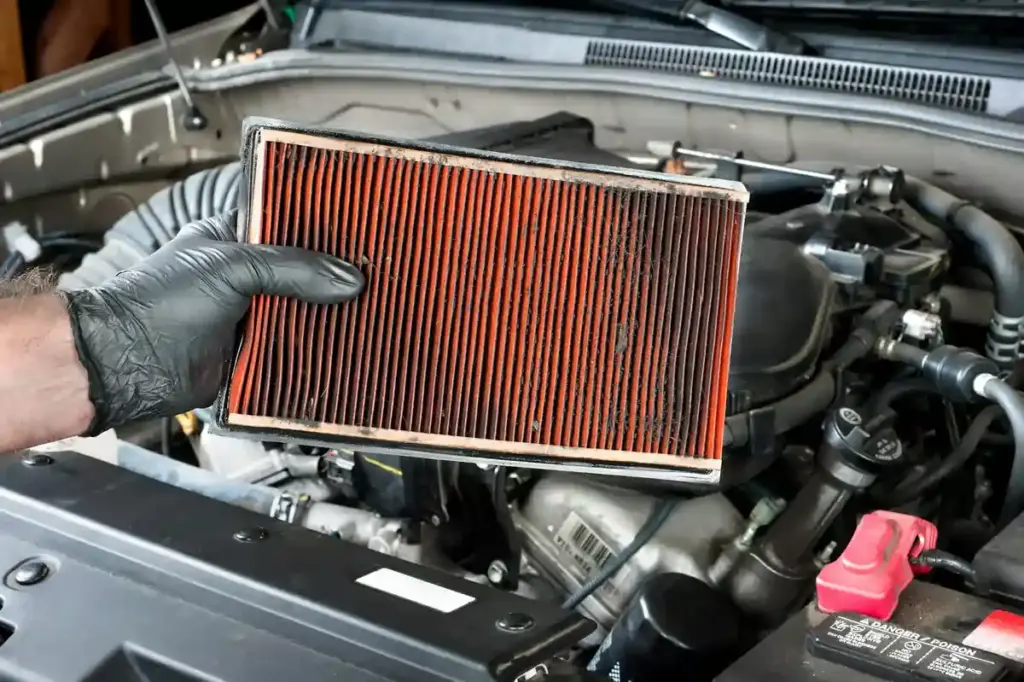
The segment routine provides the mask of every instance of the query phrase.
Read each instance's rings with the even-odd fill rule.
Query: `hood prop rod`
[[[175,59],[172,50],[171,42],[161,15],[154,0],[145,0],[145,4],[155,30],[168,59],[169,65],[187,109],[182,122],[184,128],[189,131],[197,131],[205,129],[208,125],[208,120],[198,107],[186,82],[181,68]]]

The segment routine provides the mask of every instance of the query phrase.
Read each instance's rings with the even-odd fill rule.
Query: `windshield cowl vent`
[[[972,113],[987,113],[992,87],[991,79],[960,74],[812,57],[755,53],[739,50],[709,48],[620,40],[591,40],[587,48],[586,65],[666,71],[716,78],[889,98]]]

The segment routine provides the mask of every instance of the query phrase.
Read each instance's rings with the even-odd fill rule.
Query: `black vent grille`
[[[594,40],[588,44],[586,59],[587,65],[668,71],[735,80],[866,95],[917,102],[922,104],[967,112],[986,113],[992,86],[990,79],[941,72],[799,56],[763,54],[734,50],[677,46],[632,41]]]

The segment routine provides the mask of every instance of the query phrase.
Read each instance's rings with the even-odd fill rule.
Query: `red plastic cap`
[[[900,595],[912,580],[914,575],[927,572],[929,567],[912,566],[909,560],[925,550],[936,548],[938,530],[931,522],[913,516],[877,510],[862,518],[849,544],[837,560],[825,566],[816,578],[818,608],[826,613],[853,612],[883,620],[888,619],[896,609]]]

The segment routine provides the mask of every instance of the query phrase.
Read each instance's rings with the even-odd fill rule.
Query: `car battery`
[[[824,613],[813,604],[787,621],[716,678],[717,682],[986,682],[1001,682],[1024,679],[1024,615],[980,598],[916,579],[907,586],[892,617],[883,620],[850,612]]]

